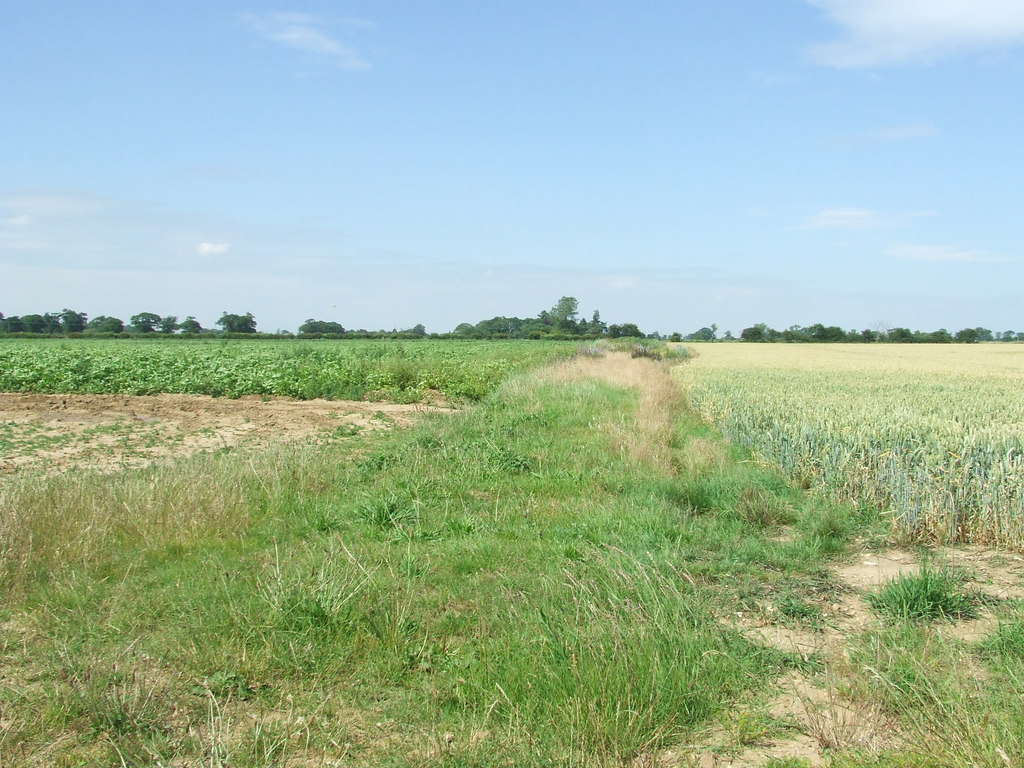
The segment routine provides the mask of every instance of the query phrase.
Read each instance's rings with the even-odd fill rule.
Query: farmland
[[[879,508],[909,539],[940,542],[964,541],[1024,548],[1024,400],[1019,396],[1024,382],[1024,347],[1017,345],[937,346],[896,347],[873,345],[702,345],[695,363],[678,370],[694,409],[721,428],[728,439],[746,447],[806,488],[822,489],[844,500]]]
[[[1018,671],[1024,648],[1024,566],[1008,551],[904,548],[875,508],[809,493],[738,443],[724,441],[707,398],[703,418],[686,407],[680,381],[692,395],[740,366],[751,382],[767,372],[815,377],[898,367],[873,355],[838,362],[792,357],[759,368],[745,346],[706,345],[683,366],[607,350],[573,355],[573,345],[457,345],[438,349],[455,371],[505,361],[486,391],[447,396],[456,409],[433,406],[442,388],[360,385],[365,396],[428,399],[421,405],[282,400],[276,393],[212,399],[203,395],[10,395],[12,401],[80,420],[109,444],[136,435],[121,466],[78,464],[66,471],[28,464],[0,477],[0,760],[5,766],[444,766],[767,766],[771,768],[999,765],[1024,751],[1024,683]],[[200,402],[214,431],[201,453],[172,451],[174,460],[152,461],[146,441],[189,441],[199,434],[179,412]],[[433,348],[311,344],[313,352],[377,356],[382,369],[421,351],[425,370]],[[212,358],[266,354],[284,361],[297,346],[255,344],[205,346]],[[110,342],[81,351],[193,350],[191,345]],[[902,362],[910,374],[950,381],[949,363]],[[56,438],[12,421],[0,437],[12,443]],[[308,427],[270,439],[308,407]],[[743,403],[734,379],[717,404]],[[1012,375],[1008,361],[989,363],[994,381]],[[254,443],[227,439],[243,432],[262,436]],[[102,422],[98,406],[118,418]]]
[[[134,342],[77,340],[64,342],[0,339],[0,392],[154,395],[159,393],[198,394],[231,398],[247,395],[284,396],[301,399],[375,399],[414,403],[433,391],[452,399],[480,399],[513,371],[573,353],[574,345],[556,342],[527,344],[506,343],[378,342],[213,341],[159,340]]]

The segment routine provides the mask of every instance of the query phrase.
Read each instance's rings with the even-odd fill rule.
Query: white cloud
[[[35,217],[29,214],[21,214],[10,218],[0,219],[0,226],[15,228],[23,228],[31,225],[36,221]]]
[[[915,219],[932,216],[934,212],[918,211],[896,214],[856,207],[825,208],[804,219],[800,225],[800,229],[868,230],[903,224]]]
[[[869,68],[914,63],[930,63],[943,58],[966,55],[1024,44],[1024,3],[1019,0],[807,0],[810,4],[822,9],[828,18],[844,30],[838,39],[812,46],[810,56],[819,63],[842,69]]]
[[[11,194],[0,196],[0,207],[22,211],[16,218],[29,217],[35,220],[41,217],[54,216],[83,216],[114,206],[114,201],[94,195],[57,192],[59,193],[33,193]]]
[[[364,70],[370,68],[370,64],[356,48],[332,36],[326,28],[332,25],[353,28],[372,28],[373,24],[364,20],[347,18],[332,19],[299,13],[280,13],[258,14],[247,13],[242,15],[242,19],[254,33],[271,42],[315,57],[331,61],[341,68],[349,70]]]
[[[230,250],[230,243],[224,243],[202,242],[197,246],[196,253],[199,255],[218,255],[226,253]]]
[[[938,245],[903,245],[894,247],[890,250],[891,254],[903,259],[931,263],[996,263],[1009,261],[1004,257],[983,251],[963,249]]]

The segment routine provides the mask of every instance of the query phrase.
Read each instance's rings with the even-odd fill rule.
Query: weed
[[[370,524],[383,529],[395,529],[413,525],[418,521],[417,502],[409,496],[391,491],[384,491],[369,496],[359,505],[358,514],[361,519]]]
[[[926,562],[917,573],[901,575],[882,587],[879,591],[866,596],[865,600],[875,611],[891,620],[907,620],[917,622],[940,620],[953,620],[971,618],[977,614],[978,596],[963,590],[964,575],[947,567],[936,567]]]

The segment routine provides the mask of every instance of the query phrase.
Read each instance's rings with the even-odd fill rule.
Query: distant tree
[[[25,328],[22,318],[18,316],[11,316],[4,319],[0,324],[0,331],[7,333],[17,333],[24,332]]]
[[[298,329],[299,334],[304,335],[340,335],[345,333],[345,329],[341,324],[336,322],[307,319]]]
[[[250,312],[244,315],[230,314],[225,311],[217,322],[226,333],[234,333],[247,334],[256,332],[256,324],[254,316]]]
[[[44,321],[43,326],[43,332],[48,334],[55,335],[62,333],[61,318],[59,314],[55,313],[44,313],[42,317]]]
[[[901,327],[890,328],[885,335],[886,341],[893,343],[910,343],[914,341],[914,334],[909,329]]]
[[[608,336],[611,338],[618,338],[622,337],[633,338],[642,338],[644,335],[635,323],[625,323],[623,324],[614,324],[608,326]]]
[[[697,341],[713,341],[716,337],[716,331],[711,327],[703,327],[686,336],[688,340]]]
[[[764,342],[768,340],[769,330],[768,326],[764,323],[760,323],[753,326],[743,329],[740,335],[740,340],[748,342]]]
[[[587,334],[593,336],[599,336],[607,334],[607,324],[602,321],[599,310],[593,310],[592,317],[587,326]]]
[[[199,322],[192,316],[188,316],[179,325],[180,330],[185,333],[194,334],[198,334],[203,330]]]
[[[957,331],[954,337],[954,341],[958,343],[977,343],[979,340],[978,330],[974,328],[967,328]]]
[[[161,318],[158,324],[161,333],[168,334],[173,334],[180,327],[176,316],[171,315],[169,316],[165,316]]]
[[[791,343],[811,342],[810,329],[802,327],[798,325],[793,325],[781,332],[783,342]]]
[[[811,340],[820,343],[832,343],[841,342],[846,340],[846,334],[841,328],[834,326],[830,326],[826,327],[819,323],[811,326],[808,330]]]
[[[677,332],[673,332],[668,336],[668,341],[676,343],[683,341],[683,337],[681,333]]]
[[[155,327],[162,321],[159,315],[149,312],[143,312],[132,316],[129,321],[132,329],[135,333],[145,334],[155,332]]]
[[[872,343],[878,341],[880,335],[877,331],[869,329],[865,329],[859,333],[859,341],[866,343]]]
[[[977,333],[977,340],[980,342],[986,342],[995,341],[994,337],[993,332],[989,329],[981,327],[974,328]]]
[[[87,325],[88,330],[97,333],[105,333],[118,334],[124,332],[124,325],[123,321],[115,317],[109,317],[101,315],[90,320]]]
[[[417,324],[410,329],[402,332],[420,336],[426,336],[427,333],[424,324]]]
[[[31,333],[44,333],[46,326],[46,319],[40,314],[33,313],[20,317],[22,323],[24,332]]]
[[[59,315],[61,328],[62,332],[66,334],[71,333],[79,333],[85,330],[87,322],[87,314],[65,308]]]
[[[930,333],[923,333],[915,334],[915,340],[924,343],[952,343],[954,339],[947,329],[943,328]]]
[[[724,335],[724,340],[731,341],[735,340],[735,338],[731,330],[727,330],[725,334]]]
[[[568,296],[562,296],[549,313],[551,324],[557,329],[569,333],[573,333],[577,331],[576,319],[578,312],[578,299]]]
[[[455,336],[469,338],[475,335],[476,329],[472,324],[464,322],[459,324],[451,333]]]

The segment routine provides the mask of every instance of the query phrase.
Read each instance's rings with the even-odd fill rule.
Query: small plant
[[[415,499],[389,491],[381,494],[369,497],[363,502],[359,509],[359,514],[362,519],[371,524],[384,529],[399,528],[415,523],[418,517]]]
[[[932,566],[925,562],[918,573],[899,576],[888,583],[876,593],[867,595],[865,600],[875,611],[892,620],[906,620],[918,622],[940,620],[970,619],[976,616],[979,597],[963,590],[964,576],[949,568]]]
[[[786,621],[805,624],[816,625],[821,622],[821,610],[819,606],[793,594],[785,594],[778,599],[776,606],[780,617]]]
[[[985,642],[981,647],[982,652],[986,655],[998,656],[1008,660],[1010,659],[1024,661],[1024,621],[1018,620],[999,624],[994,636]]]
[[[646,358],[656,360],[662,360],[662,354],[648,346],[637,344],[632,347],[630,352],[631,358]]]

